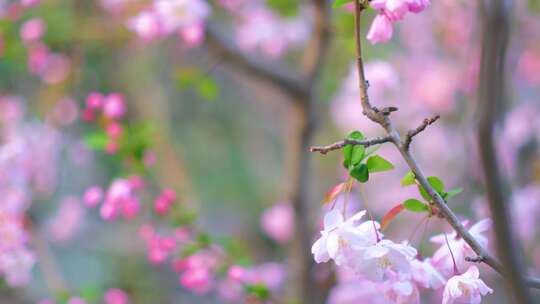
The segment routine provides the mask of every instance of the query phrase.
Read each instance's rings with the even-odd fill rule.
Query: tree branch
[[[404,150],[405,149],[409,149],[413,137],[417,135],[423,131],[430,125],[436,122],[440,117],[440,115],[437,115],[430,119],[426,118],[424,120],[420,126],[413,130],[410,130],[407,134],[403,143]]]
[[[272,85],[289,96],[291,101],[298,101],[308,95],[309,91],[306,82],[301,75],[296,75],[294,72],[279,64],[262,61],[260,57],[255,57],[244,53],[231,43],[219,35],[214,25],[208,24],[206,27],[206,42],[208,49],[212,52],[225,63],[256,77]]]
[[[332,151],[341,149],[347,145],[361,145],[367,147],[379,144],[387,143],[388,142],[392,142],[392,138],[388,136],[384,137],[380,137],[368,139],[358,140],[351,139],[347,139],[325,146],[314,146],[310,148],[310,152],[319,152],[324,155]]]
[[[481,0],[480,5],[482,20],[482,52],[479,79],[479,104],[478,139],[480,154],[483,170],[487,196],[493,220],[498,254],[503,263],[503,270],[508,288],[514,297],[512,302],[521,303],[532,303],[532,299],[529,291],[525,286],[523,274],[521,247],[512,232],[512,225],[507,206],[507,196],[503,190],[505,186],[499,171],[493,134],[497,113],[503,107],[505,95],[505,74],[506,52],[509,40],[511,21],[511,0]]]
[[[399,133],[391,121],[389,113],[386,116],[382,111],[377,111],[370,105],[367,89],[367,83],[364,73],[361,45],[360,26],[360,18],[362,10],[366,7],[360,3],[360,0],[355,0],[355,18],[357,57],[357,66],[358,70],[361,101],[364,115],[373,121],[381,125],[385,130],[409,167],[414,174],[417,181],[427,192],[435,205],[446,220],[453,228],[467,243],[478,256],[483,257],[484,264],[485,263],[504,276],[508,273],[495,258],[487,252],[467,230],[452,210],[448,206],[444,200],[433,188],[426,179],[426,176],[406,144],[406,140],[402,140]],[[540,279],[528,278],[525,282],[531,287],[536,288],[540,288]]]

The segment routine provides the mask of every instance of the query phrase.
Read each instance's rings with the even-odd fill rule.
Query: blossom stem
[[[448,248],[453,262],[454,274],[454,275],[458,275],[460,274],[458,269],[456,261],[452,250],[448,240],[447,233],[445,232],[443,232],[445,239],[446,244]]]

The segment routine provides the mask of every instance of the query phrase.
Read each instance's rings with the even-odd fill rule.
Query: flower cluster
[[[408,12],[417,13],[421,12],[430,4],[430,0],[374,0],[370,2],[370,6],[378,11],[378,13],[373,22],[367,35],[367,39],[373,44],[386,42],[390,40],[393,34],[392,24],[403,19]]]
[[[309,15],[307,12],[302,12],[297,16],[290,18],[285,18],[278,15],[268,7],[264,1],[256,0],[245,1],[219,0],[219,4],[235,17],[236,41],[239,47],[245,51],[253,51],[257,50],[270,57],[278,57],[282,55],[290,48],[304,44],[308,38],[309,28],[309,23],[307,22]]]
[[[189,47],[198,46],[202,41],[204,37],[205,21],[210,13],[210,6],[203,0],[154,0],[151,5],[134,16],[127,21],[127,27],[145,41],[149,41],[171,35],[172,34],[177,34],[185,45]]]
[[[42,41],[46,31],[46,25],[42,19],[38,18],[34,18],[28,20],[23,23],[20,29],[20,37],[24,46],[27,50],[28,56],[27,60],[29,72],[40,77],[41,80],[47,84],[54,84],[62,82],[68,75],[70,70],[70,61],[62,54],[56,53],[50,50],[48,46]]]
[[[346,220],[340,211],[333,209],[324,216],[324,228],[321,232],[321,237],[313,244],[312,251],[315,261],[319,263],[333,260],[335,264],[346,271],[353,272],[358,282],[371,282],[384,296],[386,300],[392,303],[420,303],[419,288],[439,289],[446,285],[443,303],[452,303],[460,300],[464,297],[470,297],[479,303],[480,295],[485,295],[492,292],[479,278],[478,271],[474,265],[465,273],[461,275],[451,271],[463,267],[464,257],[474,254],[464,241],[453,234],[447,244],[443,244],[431,259],[420,260],[416,249],[410,246],[407,242],[397,243],[385,238],[379,230],[379,223],[372,221],[359,222],[367,211],[360,211]],[[481,234],[489,228],[490,220],[484,220],[472,226],[470,231],[483,245],[487,245],[487,239]],[[441,236],[435,236],[432,241],[439,242]],[[448,259],[451,259],[451,265],[448,265]],[[456,265],[452,262],[456,258]]]
[[[55,166],[58,157],[60,137],[56,130],[49,126],[41,123],[30,123],[23,120],[25,112],[20,98],[13,96],[1,96],[0,101],[0,127],[2,131],[0,135],[0,192],[3,198],[0,208],[0,274],[5,280],[9,286],[18,286],[26,284],[30,281],[32,268],[35,262],[35,257],[29,246],[31,236],[28,230],[28,220],[26,212],[30,206],[33,192],[48,195],[54,190],[56,173]]]

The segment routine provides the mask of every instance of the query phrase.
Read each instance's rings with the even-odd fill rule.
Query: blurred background
[[[101,303],[103,292],[117,287],[125,292],[132,303],[240,303],[236,298],[229,298],[217,278],[211,291],[191,292],[167,263],[154,263],[140,230],[146,226],[165,234],[185,228],[199,240],[209,238],[227,262],[251,268],[280,303],[304,303],[297,289],[304,263],[324,303],[355,303],[356,282],[334,271],[332,265],[313,265],[306,257],[317,234],[323,212],[320,203],[327,191],[348,177],[339,152],[311,156],[306,146],[336,142],[357,129],[369,137],[384,135],[382,129],[362,116],[354,67],[353,16],[347,6],[332,10],[323,62],[312,83],[311,97],[306,101],[247,69],[234,56],[246,56],[254,63],[301,75],[308,71],[319,14],[310,1],[209,1],[192,16],[202,27],[186,33],[153,32],[151,19],[135,19],[152,1],[124,0],[65,1],[61,0],[19,1],[0,0],[0,113],[2,136],[0,155],[1,208],[16,215],[24,237],[6,228],[0,229],[0,239],[23,238],[27,259],[17,252],[15,269],[30,268],[29,278],[20,273],[4,280],[0,288],[0,303],[34,303],[47,299],[61,303],[78,296],[90,303]],[[453,210],[472,224],[489,216],[482,178],[476,135],[481,32],[477,2],[439,0],[419,14],[411,14],[395,25],[391,42],[373,45],[364,40],[364,56],[372,103],[378,107],[395,106],[400,109],[392,116],[402,132],[420,125],[423,119],[440,113],[442,119],[415,138],[412,148],[427,174],[440,176],[449,189],[462,187],[464,191],[450,202]],[[498,116],[496,140],[500,169],[504,177],[516,234],[522,242],[530,274],[540,275],[540,248],[538,238],[540,207],[540,1],[530,0],[514,2],[510,47],[507,54],[506,101]],[[395,148],[388,145],[378,151],[396,166],[395,171],[374,175],[368,183],[354,188],[349,198],[352,208],[369,209],[378,220],[394,206],[409,198],[421,198],[415,188],[402,188],[399,181],[409,171]],[[93,185],[106,192],[118,178],[136,182],[136,176],[144,178],[144,189],[139,191],[137,216],[104,220],[103,210],[89,207],[88,191]],[[397,240],[407,239],[427,257],[439,246],[428,239],[451,228],[440,219],[423,220],[421,215],[401,213],[384,233]],[[485,298],[485,303],[508,303],[501,277],[482,265],[481,275],[496,294]],[[155,200],[166,189],[175,190],[175,209],[165,216],[153,213]],[[121,105],[107,113],[93,112],[90,99],[100,95]],[[362,22],[363,37],[376,13],[371,9]],[[122,139],[115,141],[111,121],[122,127]],[[432,303],[437,293],[425,292],[423,303]],[[227,40],[232,55],[219,43]],[[492,235],[488,247],[494,248]],[[216,270],[218,278],[225,270]]]

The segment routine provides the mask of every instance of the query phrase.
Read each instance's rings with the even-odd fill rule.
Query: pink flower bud
[[[44,22],[40,19],[39,18],[35,18],[27,21],[22,25],[20,32],[21,39],[26,43],[30,43],[41,39],[45,31],[45,26]]]
[[[168,213],[171,203],[167,200],[162,197],[158,197],[155,202],[154,207],[155,212],[160,215],[164,215]]]
[[[141,176],[135,175],[131,176],[128,179],[129,184],[132,190],[139,190],[143,188],[144,188],[145,184],[144,180]]]
[[[175,201],[176,199],[176,193],[174,190],[170,189],[164,189],[161,194],[161,197],[171,203]]]
[[[140,210],[140,204],[137,198],[136,197],[132,197],[129,199],[125,200],[122,209],[123,216],[127,219],[130,220],[134,218],[139,214]]]
[[[245,270],[243,267],[236,265],[234,265],[230,267],[228,271],[228,278],[233,281],[241,282],[243,279],[245,274]]]
[[[123,94],[117,93],[112,93],[105,97],[104,101],[103,110],[105,116],[111,119],[121,119],[125,115],[126,111],[126,106]]]
[[[85,191],[83,198],[83,200],[86,206],[92,208],[98,205],[102,199],[103,197],[103,191],[100,187],[96,186],[92,186]]]
[[[211,284],[210,278],[210,274],[208,270],[204,268],[198,268],[192,269],[186,271],[181,275],[180,280],[180,284],[184,287],[196,293],[202,294],[206,293],[209,289]]]
[[[292,238],[294,230],[294,213],[293,209],[290,204],[284,203],[279,203],[270,208],[264,212],[261,218],[261,227],[264,232],[272,239],[279,243],[286,243]]]
[[[103,204],[100,209],[100,215],[102,219],[107,220],[113,220],[117,217],[118,213],[118,210],[116,205],[112,203],[108,202],[107,202]]]
[[[89,94],[86,99],[86,106],[88,109],[92,109],[95,110],[100,109],[103,105],[104,100],[104,96],[101,93],[97,92],[93,92]]]
[[[81,116],[82,120],[89,122],[95,120],[95,114],[93,110],[89,108],[85,108],[83,111]]]
[[[106,132],[110,137],[115,139],[119,138],[122,134],[123,133],[123,129],[122,125],[116,122],[111,122],[106,128]]]

